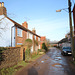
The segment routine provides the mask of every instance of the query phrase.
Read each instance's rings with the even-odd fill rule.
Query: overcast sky
[[[31,31],[33,27],[34,28],[36,29],[36,33],[41,36],[45,36],[52,41],[55,40],[59,41],[60,40],[65,37],[65,34],[69,32],[69,16],[68,12],[64,11],[58,12],[56,12],[56,10],[66,8],[68,8],[68,0],[0,0],[2,2],[4,2],[4,5],[7,9],[8,16],[17,22],[21,24],[25,21],[29,22],[28,23],[28,26]],[[72,8],[73,10],[73,6],[75,1],[73,0],[71,0],[72,4]],[[72,15],[73,17],[73,14]]]

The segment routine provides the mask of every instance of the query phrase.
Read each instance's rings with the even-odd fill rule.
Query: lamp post
[[[68,0],[69,12],[69,18],[70,30],[71,41],[72,51],[73,57],[73,61],[75,59],[74,50],[74,43],[73,34],[72,23],[71,10],[71,2],[72,1]]]
[[[75,59],[74,50],[74,42],[73,39],[74,41],[73,36],[73,31],[72,26],[72,22],[71,11],[72,13],[71,8],[71,2],[72,1],[68,0],[68,8],[67,8],[69,11],[69,18],[70,30],[71,41],[71,45],[72,49],[73,61]],[[66,9],[62,9],[60,10],[56,10],[56,12],[62,12],[60,11],[64,10]]]

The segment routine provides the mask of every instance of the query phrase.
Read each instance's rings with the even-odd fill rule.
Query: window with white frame
[[[17,36],[22,37],[22,30],[18,28],[17,29]]]
[[[22,45],[22,43],[17,43],[17,45]]]
[[[36,41],[36,36],[34,36],[34,37]]]
[[[38,41],[40,41],[40,38],[38,38]]]
[[[32,35],[33,34],[29,33],[29,39],[32,39]]]

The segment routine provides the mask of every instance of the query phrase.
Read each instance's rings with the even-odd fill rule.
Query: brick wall
[[[22,37],[17,36],[18,32],[17,34],[17,26],[15,30],[16,32],[15,37],[16,35],[15,39],[16,37],[15,41],[16,39],[16,44],[15,42],[16,46],[16,47],[20,47],[20,45],[17,45],[17,43],[22,43],[23,44],[27,38],[27,31],[22,30]],[[27,22],[25,22],[21,24],[23,25],[21,26],[25,26],[23,27],[28,28],[28,26]]]
[[[42,44],[45,43],[46,43],[46,37],[44,36],[41,37],[40,47],[42,50]]]
[[[6,68],[12,66],[16,64],[20,61],[20,52],[21,54],[20,48],[9,48],[11,49],[4,50],[2,53],[3,62],[2,60],[0,63],[0,69],[4,67]]]

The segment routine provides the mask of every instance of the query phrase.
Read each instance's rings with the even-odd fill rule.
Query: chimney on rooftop
[[[4,7],[4,2],[2,2],[2,7]]]
[[[35,27],[34,29],[33,27],[32,32],[36,33]]]
[[[22,23],[22,27],[23,26],[28,29],[28,23],[25,21],[26,22]]]
[[[7,11],[5,7],[4,6],[4,2],[0,2],[0,15],[3,15],[7,16]]]
[[[0,8],[1,6],[1,1],[0,3]]]

